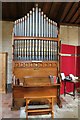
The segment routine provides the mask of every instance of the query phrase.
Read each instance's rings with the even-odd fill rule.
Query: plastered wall
[[[3,21],[2,24],[2,52],[7,52],[8,53],[7,66],[7,84],[10,83],[11,83],[12,79],[12,34],[13,26],[13,22]]]
[[[72,26],[60,25],[60,35],[61,43],[64,44],[72,45],[77,46],[80,44],[79,39],[79,33],[80,27],[76,26]]]
[[[0,21],[0,52],[2,52],[2,21]]]

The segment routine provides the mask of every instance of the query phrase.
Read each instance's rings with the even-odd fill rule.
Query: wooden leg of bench
[[[53,110],[51,114],[52,118],[53,120],[54,118],[54,114]]]
[[[54,113],[53,109],[54,105],[54,98],[52,96],[51,101],[51,110],[52,108],[51,114],[53,120],[54,117]]]
[[[26,120],[28,120],[28,100],[26,98]]]

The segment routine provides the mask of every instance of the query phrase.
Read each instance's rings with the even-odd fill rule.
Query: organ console
[[[19,19],[14,22],[13,35],[14,33],[12,42],[13,46],[12,53],[13,51],[13,77],[14,75],[16,80],[17,78],[19,81],[19,85],[13,84],[13,107],[18,107],[23,106],[24,100],[24,91],[27,91],[27,88],[24,88],[24,77],[27,76],[32,76],[34,81],[35,81],[34,77],[44,77],[42,78],[47,77],[47,79],[50,75],[54,76],[59,77],[59,54],[58,56],[59,50],[59,40],[57,23],[49,19],[38,6],[37,3],[35,8],[31,8],[33,9],[23,17]],[[53,94],[57,95],[56,96],[56,100],[60,105],[60,98],[59,100],[60,94],[60,83],[58,83],[58,87],[56,84],[56,87],[53,87]],[[47,91],[47,88],[46,89]]]

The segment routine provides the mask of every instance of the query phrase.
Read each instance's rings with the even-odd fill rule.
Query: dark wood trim
[[[50,2],[45,2],[45,3],[42,10],[44,14],[49,15],[49,10],[50,12],[51,8],[52,3]]]
[[[70,21],[70,20],[73,16],[75,12],[77,9],[78,3],[74,3],[72,7],[70,8],[69,12],[66,17],[67,18],[63,21],[67,22]]]
[[[73,2],[68,2],[70,3],[67,3],[66,7],[65,7],[62,15],[60,21],[61,22],[64,20],[68,13],[73,4]],[[66,12],[65,13],[65,11],[66,11]]]
[[[66,6],[66,2],[62,2],[64,3],[60,5],[58,12],[56,16],[57,21],[61,22],[60,21],[62,13],[64,10]]]
[[[70,20],[71,23],[76,21],[78,19],[79,15],[79,9],[77,9],[74,15]]]
[[[78,23],[79,25],[80,21],[80,17],[78,17],[75,22],[77,24]]]
[[[74,24],[68,23],[61,23],[58,25],[63,25],[72,26],[76,26],[80,27],[80,24],[76,24],[72,23]]]

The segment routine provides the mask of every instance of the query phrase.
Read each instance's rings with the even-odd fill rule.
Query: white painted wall
[[[2,52],[2,21],[0,21],[0,52]]]
[[[7,52],[8,54],[7,68],[7,83],[11,83],[12,81],[12,36],[13,26],[13,22],[3,21],[2,24],[2,52]],[[0,41],[1,41],[1,40],[0,39]]]
[[[80,26],[78,29],[78,46],[80,46]]]
[[[79,41],[79,32],[80,28],[77,26],[72,26],[60,25],[60,35],[61,43],[63,44],[67,44],[77,46],[80,44]]]

